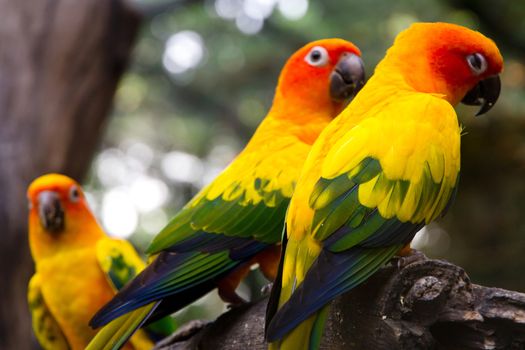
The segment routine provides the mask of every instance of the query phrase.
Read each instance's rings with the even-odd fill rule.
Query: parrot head
[[[339,111],[363,86],[365,82],[365,73],[360,51],[354,44],[344,40],[335,38],[315,41],[308,44],[297,51],[288,59],[280,75],[275,98],[274,105],[285,100],[287,105],[292,106],[297,110]],[[337,113],[331,113],[333,118]]]
[[[403,77],[415,90],[428,93],[442,94],[453,105],[462,102],[468,105],[476,105],[481,107],[477,115],[485,113],[492,108],[499,96],[501,86],[499,76],[503,68],[503,59],[495,43],[480,33],[458,25],[443,23],[415,23],[399,35],[391,49],[389,49],[385,62],[396,65],[402,72]]]
[[[99,238],[102,232],[89,208],[84,194],[79,184],[69,177],[58,174],[47,174],[36,179],[31,183],[27,191],[29,206],[29,224],[30,242],[33,254],[50,250],[45,247],[58,246],[62,244],[73,245],[94,241]]]

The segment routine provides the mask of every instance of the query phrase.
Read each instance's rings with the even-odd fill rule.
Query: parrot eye
[[[75,203],[76,202],[78,201],[80,197],[80,193],[78,187],[76,186],[72,186],[70,189],[69,197],[70,201]]]
[[[478,53],[473,53],[475,54],[468,55],[466,59],[469,66],[473,74],[477,76],[483,74],[487,69],[488,64],[485,58],[482,54]]]
[[[314,46],[310,51],[307,55],[306,54],[305,60],[309,65],[314,66],[323,66],[327,64],[329,59],[329,57],[328,53],[326,49],[320,46]]]

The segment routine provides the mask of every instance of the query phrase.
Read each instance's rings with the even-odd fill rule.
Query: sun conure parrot
[[[154,239],[148,250],[149,254],[158,254],[152,263],[94,317],[90,325],[98,327],[119,316],[130,312],[142,306],[154,307],[152,303],[160,304],[155,313],[170,313],[194,301],[217,286],[221,299],[237,305],[243,301],[234,291],[253,264],[258,264],[264,275],[273,281],[279,260],[281,235],[286,210],[301,168],[313,143],[321,131],[344,107],[348,101],[364,84],[364,69],[358,48],[351,43],[340,39],[326,39],[307,44],[292,55],[281,72],[271,108],[245,148],[223,172],[188,203]],[[101,343],[90,349],[99,349]],[[107,334],[116,331],[112,327]]]
[[[479,33],[457,25],[442,23],[419,23],[400,33],[369,81],[343,112],[330,123],[315,142],[302,170],[286,216],[286,232],[283,243],[284,252],[267,310],[266,335],[272,349],[318,349],[330,300],[363,282],[410,242],[418,230],[445,213],[456,191],[460,169],[460,126],[453,107],[460,102],[482,106],[478,114],[486,113],[497,100],[500,90],[499,74],[502,70],[503,60],[494,42]]]
[[[44,349],[84,349],[96,332],[88,326],[88,322],[95,312],[113,297],[117,290],[146,266],[128,241],[110,238],[106,235],[89,209],[86,199],[78,183],[66,176],[57,174],[49,174],[38,178],[29,186],[27,194],[29,201],[29,243],[36,271],[29,284],[28,293],[28,302],[32,317],[33,328],[38,341]],[[151,349],[154,344],[147,334],[142,331],[133,336],[126,345],[125,349]],[[151,326],[151,330],[158,338],[168,335],[176,329],[173,320],[167,318],[159,321]]]

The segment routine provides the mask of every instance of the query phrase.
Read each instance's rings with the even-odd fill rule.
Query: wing
[[[321,173],[311,191],[307,205],[312,213],[308,236],[296,243],[296,252],[286,252],[291,264],[295,266],[295,275],[301,277],[300,269],[308,269],[303,278],[291,283],[289,297],[281,298],[281,307],[270,322],[267,333],[269,342],[279,339],[337,296],[360,284],[387,262],[405,245],[410,242],[417,231],[444,211],[453,195],[459,176],[459,156],[453,149],[459,149],[459,128],[448,130],[442,130],[437,134],[434,128],[424,123],[404,124],[395,118],[397,126],[384,120],[371,119],[346,133],[327,154]],[[296,267],[302,263],[296,255],[308,243],[310,237],[320,244],[320,251],[309,267]],[[438,112],[442,118],[455,117],[455,113],[451,107],[444,106],[434,99],[427,102],[424,109],[429,113]],[[389,141],[385,151],[378,147],[386,136]],[[445,143],[458,141],[452,146]]]
[[[269,246],[279,242],[287,206],[302,164],[310,147],[293,136],[286,136],[264,131],[269,120],[265,120],[245,149],[231,165],[214,181],[181,210],[154,240],[149,249],[150,253],[161,252],[148,267],[93,318],[92,324],[98,326],[103,325],[116,317],[156,300],[164,299],[159,311],[168,307],[174,311],[215,288],[216,282],[238,266]]]
[[[47,306],[41,291],[41,282],[38,274],[35,274],[31,279],[28,288],[28,303],[32,318],[32,326],[38,341],[44,350],[66,350],[70,348],[68,343],[57,322]]]
[[[176,246],[177,252],[167,251],[161,252],[148,267],[127,285],[107,304],[93,317],[90,324],[95,327],[99,327],[124,314],[155,301],[162,300],[162,309],[177,310],[202,296],[216,287],[215,283],[240,264],[243,260],[264,249],[269,245],[249,239],[212,235],[205,239],[198,235],[192,239],[188,240]],[[201,244],[201,238],[205,245]]]
[[[105,274],[109,283],[114,289],[116,293],[121,289],[130,281],[137,276],[138,273],[144,269],[145,265],[132,245],[128,242],[124,240],[106,238],[98,241],[97,246],[97,258],[101,267]],[[174,320],[170,317],[166,317],[148,326],[146,330],[151,339],[159,339],[168,335],[174,332],[176,328]],[[138,312],[143,316],[149,315],[157,306],[155,303]],[[133,325],[134,329],[138,328],[142,325],[141,318],[135,317],[136,324]],[[129,337],[133,332],[130,332],[125,336]],[[125,326],[129,326],[129,322]]]
[[[273,244],[279,242],[287,206],[303,163],[311,147],[291,135],[285,137],[271,133],[258,132],[238,158],[174,217],[171,221],[155,238],[148,250],[150,254],[168,249],[175,251],[174,247],[197,235],[202,238],[200,246],[195,246],[196,249],[206,249],[206,239],[216,234],[228,237],[249,238],[260,242]]]
[[[138,273],[144,269],[145,265],[132,245],[128,242],[124,240],[108,238],[98,240],[96,248],[97,258],[100,266],[107,278],[108,283],[112,286],[115,292],[119,290],[129,281],[135,277]]]

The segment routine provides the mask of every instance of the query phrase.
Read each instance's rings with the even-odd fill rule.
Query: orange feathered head
[[[495,43],[490,39],[480,33],[458,25],[446,23],[416,23],[398,35],[393,46],[388,52],[385,61],[396,66],[402,73],[407,82],[417,90],[422,92],[443,94],[451,103],[456,104],[461,101],[467,104],[478,105],[482,106],[479,114],[486,112],[492,107],[499,95],[500,83],[498,75],[503,70],[503,59]]]
[[[31,248],[34,256],[49,253],[57,249],[62,245],[71,247],[96,241],[103,233],[89,208],[84,194],[79,184],[69,177],[58,174],[47,174],[36,179],[32,182],[27,191],[27,195],[29,203],[29,228]]]
[[[365,80],[364,68],[359,49],[353,43],[340,39],[324,39],[309,43],[294,53],[287,61],[280,75],[275,98],[274,105],[284,102],[289,106],[294,106],[294,110],[319,110],[325,108],[332,108],[343,105],[360,90]]]
[[[66,176],[58,174],[48,174],[38,178],[32,182],[28,189],[27,194],[31,213],[38,216],[42,228],[50,233],[58,233],[64,230],[65,224],[65,212],[69,213],[88,210],[87,203],[82,190],[77,182]]]

